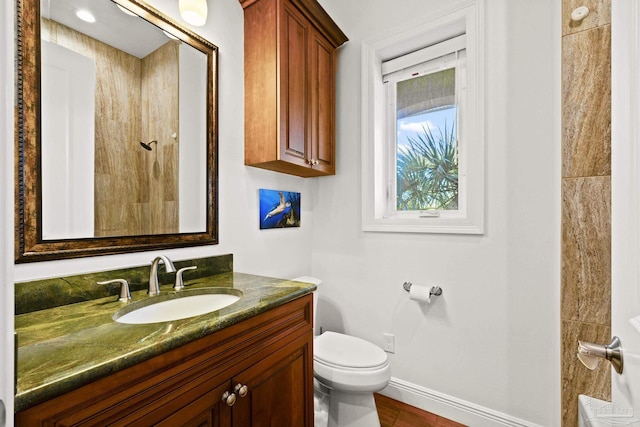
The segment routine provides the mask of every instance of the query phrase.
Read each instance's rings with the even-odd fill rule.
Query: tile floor
[[[374,394],[375,399],[381,424],[381,427],[465,427],[464,425],[441,417],[437,415],[427,412],[379,394]]]

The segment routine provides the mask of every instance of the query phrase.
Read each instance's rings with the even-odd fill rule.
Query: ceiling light
[[[118,4],[115,5],[123,12],[128,15],[132,16],[137,17],[138,15],[129,10]]]
[[[202,26],[205,24],[207,17],[207,0],[179,0],[179,8],[182,19],[188,23],[195,26]]]
[[[96,18],[94,17],[92,13],[87,10],[83,9],[81,9],[76,11],[76,16],[80,19],[84,21],[89,23],[93,23],[96,22]]]

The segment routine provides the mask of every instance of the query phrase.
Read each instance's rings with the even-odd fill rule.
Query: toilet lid
[[[365,340],[356,337],[328,331],[315,338],[314,343],[314,359],[330,364],[354,368],[369,368],[381,366],[387,363],[387,355],[382,349],[371,343]]]

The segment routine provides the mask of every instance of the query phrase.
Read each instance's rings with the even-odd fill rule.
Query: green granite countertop
[[[315,286],[311,284],[233,272],[226,272],[221,274],[185,281],[186,289],[209,287],[235,288],[243,293],[243,297],[237,302],[216,312],[175,321],[139,325],[118,323],[112,319],[113,314],[128,303],[118,302],[117,296],[110,296],[17,315],[14,320],[18,338],[17,361],[17,392],[15,398],[15,410],[19,411],[141,362],[169,350],[185,344],[314,291]],[[145,290],[132,292],[132,302],[150,298]],[[172,284],[161,286],[162,294],[173,293]]]

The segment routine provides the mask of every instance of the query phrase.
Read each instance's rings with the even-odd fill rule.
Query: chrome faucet
[[[152,296],[160,294],[160,290],[158,278],[158,267],[160,263],[164,263],[166,271],[170,273],[176,272],[175,267],[170,259],[164,255],[156,256],[151,265],[150,273],[149,282],[148,294]]]

